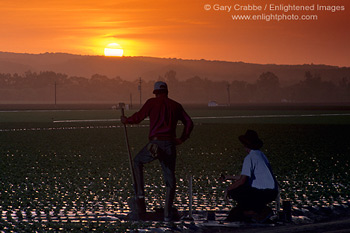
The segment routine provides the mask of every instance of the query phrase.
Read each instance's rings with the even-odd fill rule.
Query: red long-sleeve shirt
[[[193,128],[193,123],[191,119],[180,104],[164,95],[161,95],[154,98],[148,99],[139,111],[135,113],[127,119],[127,124],[138,124],[148,116],[150,120],[150,125],[149,138],[158,137],[170,138],[175,139],[176,137],[176,127],[179,120],[184,124],[184,128],[180,138],[182,142],[188,139]]]

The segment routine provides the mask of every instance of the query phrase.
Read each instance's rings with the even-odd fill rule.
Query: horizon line
[[[141,58],[162,59],[177,60],[192,61],[196,61],[217,62],[238,63],[250,64],[259,65],[267,65],[288,66],[303,66],[307,65],[312,66],[326,66],[331,67],[346,68],[350,68],[350,65],[346,66],[336,65],[325,64],[319,63],[320,64],[310,63],[303,63],[305,64],[297,63],[293,64],[281,63],[261,63],[242,61],[231,61],[227,60],[209,59],[203,59],[205,58],[197,59],[186,58],[166,57],[161,57],[145,56],[139,55],[141,56],[127,56],[113,57],[102,55],[80,54],[76,54],[64,52],[55,52],[33,53],[28,53],[24,52],[20,53],[18,52],[0,51],[0,53],[16,54],[29,55],[37,55],[54,54],[58,54],[75,56],[92,57],[98,57],[110,59],[136,58]]]

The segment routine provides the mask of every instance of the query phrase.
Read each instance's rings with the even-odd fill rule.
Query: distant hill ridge
[[[177,73],[176,78],[180,80],[185,80],[197,76],[215,81],[220,81],[224,80],[229,82],[236,80],[251,82],[255,82],[262,73],[269,71],[275,73],[278,77],[282,85],[287,85],[296,83],[303,78],[306,70],[321,76],[322,80],[329,80],[337,82],[344,77],[350,77],[350,67],[341,67],[325,65],[316,65],[312,64],[296,65],[256,64],[240,62],[217,61],[205,60],[189,60],[170,58],[136,57],[111,57],[97,56],[77,55],[61,53],[28,54],[22,53],[0,52],[0,73],[23,73],[27,71],[37,72],[44,71],[53,71],[57,73],[63,73],[69,76],[77,76],[89,78],[95,74],[105,75],[111,78],[119,76],[122,79],[130,81],[138,79],[140,77],[144,80],[156,80],[160,76],[164,75],[167,71],[173,70]]]

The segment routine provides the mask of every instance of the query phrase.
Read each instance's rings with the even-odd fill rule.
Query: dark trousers
[[[160,152],[158,158],[153,157],[149,150],[147,148],[148,144],[135,156],[134,161],[134,165],[136,184],[137,196],[145,196],[144,186],[144,182],[143,169],[144,165],[158,159],[162,168],[163,174],[167,189],[166,192],[165,208],[165,212],[168,212],[172,206],[175,195],[176,183],[175,173],[176,157],[176,144],[172,141],[164,141],[157,140],[149,142],[159,145]],[[165,213],[166,215],[169,213]]]
[[[229,197],[237,201],[237,206],[241,208],[243,210],[251,210],[258,211],[262,209],[269,203],[270,203],[275,200],[278,194],[278,190],[268,189],[259,189],[253,188],[247,185],[244,185],[229,191],[228,193]]]

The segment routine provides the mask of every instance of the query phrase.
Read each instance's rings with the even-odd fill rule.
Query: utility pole
[[[230,103],[230,84],[227,84],[227,88],[228,98],[228,106],[232,105]]]
[[[142,87],[141,89],[142,81],[140,76],[139,81],[138,89],[140,93],[140,108],[142,105]]]
[[[132,107],[132,93],[130,93],[130,110]]]
[[[55,100],[55,107],[57,103],[57,84],[55,80],[54,87],[54,91],[55,97],[54,95],[55,99],[54,102]]]

